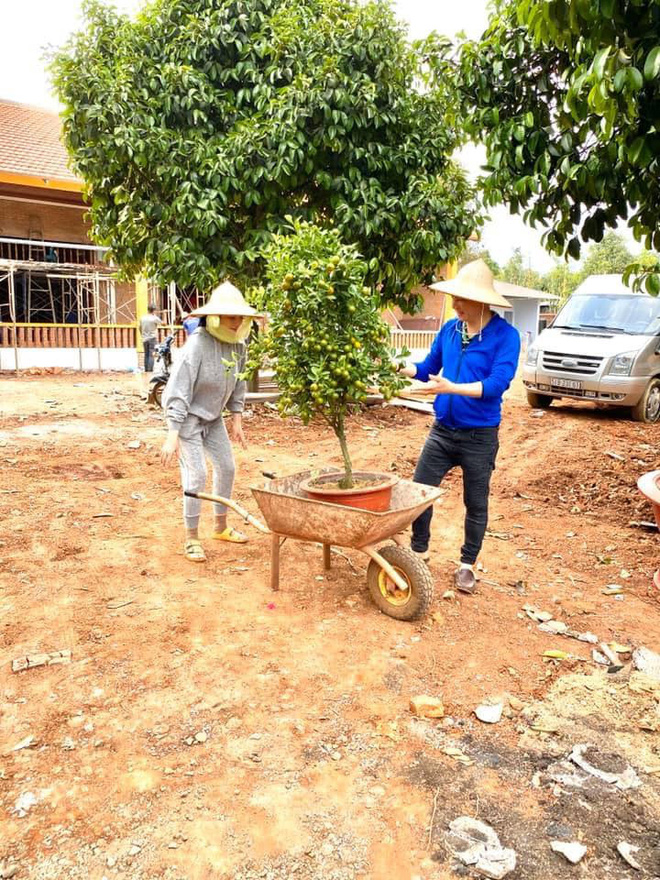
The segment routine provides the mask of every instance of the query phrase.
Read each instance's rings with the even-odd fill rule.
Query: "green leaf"
[[[579,260],[581,248],[579,239],[575,237],[570,240],[566,250],[569,256],[576,260]]]
[[[655,46],[649,53],[647,56],[644,67],[644,78],[647,80],[651,80],[657,77],[660,72],[660,46]]]
[[[660,293],[660,275],[654,273],[648,275],[645,281],[645,286],[648,293],[652,296],[657,297]]]
[[[592,67],[595,74],[598,79],[602,79],[604,74],[605,68],[610,52],[610,46],[606,46],[597,53],[594,59]]]
[[[620,68],[617,72],[614,77],[613,82],[616,92],[620,93],[623,89],[625,85],[627,76],[627,70],[624,68]]]
[[[628,159],[633,164],[637,164],[639,161],[645,146],[645,138],[640,136],[634,140],[628,151]]]

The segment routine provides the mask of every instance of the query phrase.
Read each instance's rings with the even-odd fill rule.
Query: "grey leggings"
[[[179,460],[183,490],[198,492],[205,490],[207,472],[205,453],[210,457],[213,471],[213,493],[225,497],[231,497],[235,474],[235,467],[232,447],[222,417],[212,422],[206,422],[193,415],[188,415],[183,424],[179,433]],[[198,527],[202,502],[184,495],[183,511],[186,528],[193,529]],[[222,504],[213,504],[216,516],[226,515],[227,508]]]

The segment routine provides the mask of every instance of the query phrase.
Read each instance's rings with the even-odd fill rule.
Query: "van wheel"
[[[527,390],[526,393],[529,406],[533,408],[548,408],[551,404],[553,400],[551,396],[540,394],[533,391]]]
[[[660,379],[654,378],[649,383],[640,400],[631,410],[631,415],[633,420],[646,423],[657,423],[660,419]]]

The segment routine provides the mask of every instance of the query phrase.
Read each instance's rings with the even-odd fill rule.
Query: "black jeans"
[[[144,368],[145,372],[152,372],[154,364],[154,350],[156,343],[156,339],[148,339],[143,341],[144,355]]]
[[[461,551],[461,562],[474,564],[481,549],[488,521],[488,504],[490,481],[499,447],[497,426],[469,429],[449,429],[436,420],[427,438],[414,474],[414,481],[437,487],[448,471],[457,466],[461,468],[463,473],[464,501],[466,510],[465,523],[465,539]],[[416,551],[425,552],[428,548],[433,507],[432,505],[413,522],[411,548]]]

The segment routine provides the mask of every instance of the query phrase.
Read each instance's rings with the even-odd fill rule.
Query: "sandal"
[[[215,532],[212,536],[213,539],[229,542],[231,543],[244,544],[248,542],[248,537],[241,532],[231,527],[227,527],[223,532]]]
[[[206,556],[199,540],[191,539],[186,541],[184,546],[185,558],[190,561],[200,563],[206,561]]]

